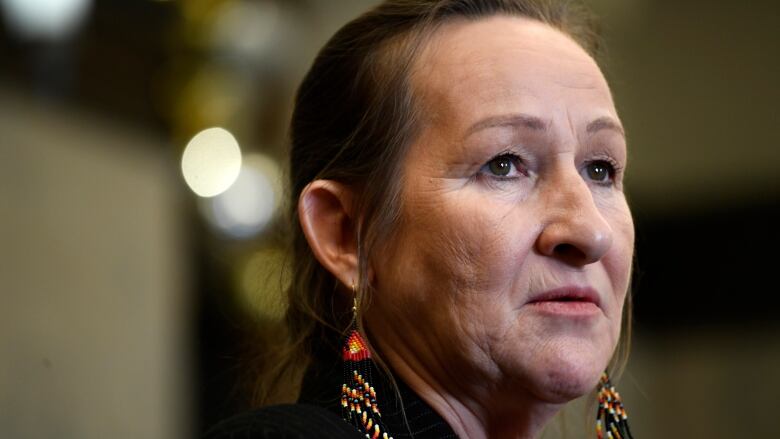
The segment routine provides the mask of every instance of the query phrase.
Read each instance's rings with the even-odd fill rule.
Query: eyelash
[[[483,175],[496,181],[509,181],[518,179],[520,176],[500,176],[492,174],[489,169],[491,163],[498,161],[500,159],[509,159],[517,172],[527,177],[528,173],[527,169],[523,166],[524,162],[520,156],[512,152],[507,152],[505,151],[493,157],[485,163],[479,171],[478,175]]]
[[[510,181],[520,178],[517,176],[499,176],[491,173],[488,167],[494,162],[500,159],[510,159],[512,164],[519,173],[528,177],[528,170],[523,167],[524,161],[520,156],[512,152],[502,152],[493,157],[483,165],[478,174],[488,177],[495,181]],[[623,171],[623,167],[613,158],[604,154],[586,162],[581,172],[586,173],[590,165],[602,163],[607,167],[608,177],[608,181],[593,180],[595,184],[606,187],[610,187],[614,186],[616,177]]]
[[[583,170],[583,172],[587,172],[587,168],[592,165],[598,163],[603,163],[607,165],[608,169],[608,175],[609,179],[606,181],[593,180],[596,185],[607,187],[611,187],[615,185],[617,176],[623,171],[623,167],[613,158],[605,155],[606,156],[600,156],[585,163]]]

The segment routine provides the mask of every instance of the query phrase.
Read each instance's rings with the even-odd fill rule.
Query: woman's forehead
[[[415,94],[421,97],[427,114],[435,118],[464,118],[464,122],[505,112],[539,113],[540,117],[554,118],[553,112],[558,110],[606,113],[617,117],[607,83],[594,60],[571,38],[545,24],[521,17],[497,16],[474,21],[459,21],[445,25],[434,34],[417,60],[412,78]]]

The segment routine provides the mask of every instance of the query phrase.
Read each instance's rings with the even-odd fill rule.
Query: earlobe
[[[357,246],[355,222],[352,210],[352,190],[346,185],[331,180],[316,180],[307,185],[301,193],[298,203],[298,212],[300,223],[309,245],[318,261],[330,272],[345,285],[349,286],[358,280]]]

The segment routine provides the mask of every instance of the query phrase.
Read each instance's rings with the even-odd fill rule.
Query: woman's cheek
[[[624,299],[628,286],[632,267],[635,235],[633,220],[628,206],[623,198],[623,202],[612,211],[611,220],[614,235],[613,242],[613,248],[608,258],[604,263],[607,267],[617,294]]]
[[[516,191],[502,190],[491,190],[478,182],[461,179],[432,178],[418,175],[409,179],[405,194],[403,230],[403,247],[414,249],[416,260],[409,269],[416,270],[417,274],[427,273],[430,278],[428,287],[439,291],[443,288],[461,293],[468,291],[482,293],[506,288],[510,285],[533,244],[533,208],[518,198]]]
[[[627,294],[629,286],[632,263],[634,232],[630,214],[627,209],[618,217],[614,218],[611,222],[614,234],[612,250],[602,259],[601,263],[612,288],[612,298],[609,310],[608,317],[612,324],[612,330],[615,335],[615,343],[619,333]]]
[[[468,276],[472,289],[482,293],[505,289],[513,282],[527,255],[532,244],[532,225],[523,211],[523,206],[487,199],[483,196],[463,196],[449,206],[449,214],[440,219],[448,225],[442,228],[449,238],[450,243],[448,255],[458,266],[456,272]]]

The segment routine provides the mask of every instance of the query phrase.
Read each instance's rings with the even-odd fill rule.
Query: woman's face
[[[371,259],[377,293],[366,320],[375,342],[398,373],[408,379],[412,374],[449,391],[471,392],[478,399],[481,392],[522,390],[543,401],[563,402],[593,390],[619,339],[622,310],[629,280],[634,240],[633,223],[623,190],[623,170],[626,164],[626,142],[608,86],[596,63],[571,39],[543,24],[520,18],[497,17],[447,24],[436,33],[418,59],[411,80],[424,114],[422,129],[404,160],[402,224],[390,244]]]

